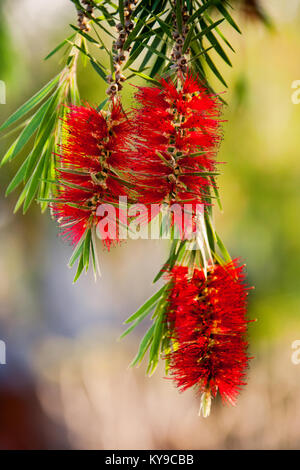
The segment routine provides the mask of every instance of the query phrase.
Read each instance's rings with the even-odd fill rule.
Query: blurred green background
[[[249,284],[256,286],[250,295],[249,316],[258,321],[250,324],[252,362],[249,369],[248,386],[243,390],[236,408],[225,407],[217,401],[213,405],[211,417],[205,420],[197,416],[198,400],[193,393],[178,394],[169,380],[164,380],[162,368],[149,380],[142,368],[133,371],[127,367],[136,350],[146,324],[135,334],[118,343],[123,321],[153,292],[152,280],[167,253],[168,243],[156,241],[129,241],[109,252],[100,252],[102,278],[95,283],[90,273],[73,286],[73,273],[66,267],[71,251],[58,237],[55,224],[48,215],[41,216],[36,206],[25,216],[12,214],[17,195],[4,199],[5,190],[22,158],[0,170],[0,337],[7,344],[7,365],[0,365],[0,449],[91,449],[149,449],[153,448],[192,449],[300,448],[300,367],[291,363],[292,342],[300,338],[300,225],[298,219],[300,204],[300,169],[299,148],[300,106],[292,103],[292,82],[300,78],[300,0],[261,2],[274,26],[269,27],[237,8],[235,17],[243,32],[242,36],[223,27],[237,53],[231,55],[233,69],[219,64],[227,81],[224,138],[219,157],[222,164],[219,183],[224,213],[215,208],[215,223],[232,255],[241,257],[247,264]],[[71,33],[68,24],[75,21],[73,5],[66,0],[0,0],[0,80],[5,80],[7,89],[6,105],[0,105],[0,123],[60,69],[57,55],[46,62],[42,60],[54,46]],[[79,78],[82,99],[95,105],[104,100],[105,87],[95,72],[81,64]],[[123,100],[130,106],[133,87],[126,86]],[[1,155],[6,150],[13,137],[0,140]],[[225,91],[220,84],[214,83],[217,91]]]

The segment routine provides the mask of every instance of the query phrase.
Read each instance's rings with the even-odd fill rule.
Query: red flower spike
[[[213,266],[209,269],[206,278],[203,270],[195,269],[192,278],[189,280],[188,267],[175,266],[170,273],[172,284],[168,299],[167,319],[174,342],[174,350],[169,354],[170,371],[177,385],[183,391],[195,385],[198,392],[202,392],[202,406],[209,407],[211,397],[215,397],[218,391],[223,401],[235,404],[240,389],[244,385],[245,373],[249,358],[247,354],[248,343],[245,338],[247,331],[246,306],[247,288],[244,283],[243,267],[238,265],[238,260],[234,261],[224,266]],[[203,413],[207,416],[207,408]]]
[[[215,155],[217,146],[220,141],[220,102],[217,97],[209,93],[192,74],[188,73],[186,78],[181,85],[181,89],[177,88],[171,79],[166,80],[160,79],[160,87],[140,87],[135,97],[141,106],[136,112],[136,131],[138,138],[138,147],[133,159],[132,168],[137,176],[137,188],[139,192],[139,201],[145,204],[164,203],[172,204],[176,203],[183,204],[187,202],[191,204],[210,204],[208,198],[208,191],[211,181],[208,177],[199,173],[212,172],[215,168]]]
[[[110,112],[99,111],[88,106],[73,106],[69,108],[65,124],[64,144],[62,146],[62,153],[58,158],[57,178],[60,184],[56,200],[52,205],[53,212],[57,219],[61,228],[62,236],[74,244],[78,242],[87,229],[97,225],[101,218],[96,214],[98,206],[103,203],[113,203],[118,204],[119,196],[128,196],[128,191],[118,178],[114,170],[128,172],[126,156],[130,150],[130,138],[132,127],[131,121],[125,114],[119,101],[112,100]],[[102,242],[109,248],[112,242],[117,241],[117,233],[115,234],[106,234]],[[116,216],[118,221],[121,212],[116,207]]]

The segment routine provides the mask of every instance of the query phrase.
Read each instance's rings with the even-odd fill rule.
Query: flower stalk
[[[181,13],[179,14],[176,0],[174,0],[173,4],[173,8],[172,17],[175,24],[176,25],[174,31],[172,32],[172,36],[175,43],[172,50],[171,54],[171,58],[174,63],[171,67],[171,69],[175,69],[180,75],[185,76],[187,72],[187,67],[188,61],[186,56],[189,52],[188,48],[185,49],[185,47],[188,31],[189,33],[188,22],[189,16],[187,7],[182,0],[179,1],[179,8]],[[180,21],[177,20],[180,18]]]
[[[90,19],[93,15],[93,12],[94,8],[92,4],[89,0],[81,0],[81,2],[83,6],[82,8],[77,7],[77,23],[80,30],[85,32],[89,32],[91,28],[90,27]]]
[[[112,58],[113,62],[113,73],[107,76],[107,80],[110,85],[106,92],[111,98],[115,96],[123,87],[123,82],[127,79],[122,73],[122,66],[126,60],[128,52],[132,49],[130,46],[125,47],[126,42],[128,38],[134,27],[134,24],[131,18],[137,4],[139,0],[125,0],[124,3],[123,14],[120,22],[116,25],[116,29],[118,33],[117,40],[113,42],[113,54]]]

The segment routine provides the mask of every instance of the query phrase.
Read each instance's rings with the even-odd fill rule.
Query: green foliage
[[[54,78],[7,119],[0,127],[0,131],[8,132],[12,127],[18,125],[22,119],[22,131],[3,157],[1,162],[1,166],[5,163],[10,162],[17,157],[27,143],[32,142],[31,149],[8,187],[6,191],[6,196],[22,184],[23,188],[15,207],[16,212],[23,204],[23,212],[26,212],[35,198],[41,198],[45,199],[53,194],[53,185],[49,182],[54,176],[54,166],[51,162],[60,142],[62,121],[65,111],[64,105],[79,102],[79,94],[76,82],[76,66],[78,54],[74,47],[69,46],[70,51],[67,60],[67,64],[59,75]],[[40,209],[44,211],[46,207],[44,200]]]
[[[22,131],[2,158],[1,165],[10,162],[17,157],[27,143],[32,142],[31,149],[6,191],[8,195],[17,188],[24,185],[15,209],[22,207],[25,213],[36,198],[44,211],[47,204],[45,200],[55,193],[55,188],[50,182],[54,177],[53,170],[55,165],[49,164],[61,139],[61,120],[65,112],[64,105],[79,102],[79,94],[76,81],[76,70],[78,55],[82,55],[104,82],[111,69],[112,57],[109,44],[115,37],[115,32],[111,29],[119,20],[124,21],[124,9],[123,0],[116,3],[109,1],[94,1],[95,15],[85,14],[91,19],[92,33],[80,30],[77,26],[71,25],[75,32],[64,40],[47,55],[47,60],[63,48],[67,48],[68,53],[65,66],[60,74],[54,78],[7,119],[0,127],[0,132],[5,133],[21,122]],[[131,49],[123,69],[130,71],[130,78],[135,76],[157,84],[155,77],[159,74],[169,74],[171,62],[168,56],[172,45],[172,34],[174,23],[172,15],[173,7],[179,29],[182,24],[182,1],[178,0],[174,4],[169,1],[148,0],[139,2],[133,16],[134,25],[124,47]],[[190,29],[185,41],[184,50],[191,49],[191,65],[206,82],[205,68],[207,65],[226,87],[226,83],[207,51],[212,49],[230,66],[230,61],[220,41],[229,46],[228,42],[217,28],[225,20],[239,31],[227,8],[221,0],[187,2],[190,14]],[[109,63],[103,64],[96,57],[99,50],[106,51]],[[223,17],[215,21],[209,17],[213,6]],[[83,8],[78,0],[71,0],[78,10]],[[41,179],[42,174],[44,179],[43,185]]]
[[[73,24],[71,28],[74,32],[56,46],[47,56],[45,60],[52,58],[55,54],[64,51],[65,62],[62,71],[8,118],[0,127],[0,133],[7,134],[20,128],[21,132],[3,156],[1,162],[1,166],[16,159],[26,146],[29,150],[8,187],[6,191],[7,195],[19,188],[21,191],[15,207],[15,212],[23,206],[23,213],[27,212],[33,201],[37,201],[40,205],[43,213],[55,198],[58,184],[55,177],[56,155],[62,138],[62,127],[67,105],[80,103],[79,91],[77,87],[77,64],[79,55],[83,58],[86,65],[90,65],[102,81],[106,81],[107,75],[113,72],[112,43],[116,38],[116,24],[124,21],[124,1],[93,1],[94,11],[92,15],[85,10],[79,0],[71,0],[77,11],[82,10],[89,21],[91,28],[83,31]],[[219,28],[227,21],[235,30],[240,31],[229,12],[229,4],[220,0],[175,0],[147,0],[138,2],[132,17],[133,27],[123,48],[129,52],[123,70],[129,80],[142,79],[158,85],[157,75],[167,76],[173,73],[171,67],[170,52],[173,46],[174,20],[180,32],[183,26],[182,7],[185,2],[190,16],[188,24],[189,30],[184,43],[184,52],[190,52],[189,66],[197,72],[209,88],[206,75],[207,68],[211,70],[225,87],[226,82],[214,62],[212,52],[223,60],[227,65],[231,63],[225,48],[231,48],[230,44]],[[71,266],[78,260],[77,280],[83,270],[88,270],[90,255],[96,269],[95,245],[90,231],[87,231],[82,240],[77,246],[70,262]],[[174,241],[167,264],[172,266],[184,253],[184,243]],[[157,358],[157,343],[160,331],[157,326],[153,331],[155,340],[151,346],[152,370]],[[223,246],[211,227],[211,238],[216,244],[224,259],[227,255]],[[156,312],[156,322],[162,317],[160,307]],[[99,51],[107,57],[105,63],[99,57]],[[216,174],[207,172],[204,176],[213,179]],[[216,188],[214,184],[214,197],[220,202]],[[107,105],[107,99],[100,104],[98,110]],[[139,316],[130,328],[134,328],[141,317]],[[161,270],[154,281],[161,277],[163,270]]]
[[[149,357],[147,371],[148,375],[152,375],[157,367],[160,356],[166,354],[169,349],[169,343],[170,339],[167,333],[167,326],[165,316],[167,305],[167,298],[169,291],[169,283],[167,283],[147,301],[145,303],[137,312],[124,322],[133,324],[122,334],[121,338],[122,338],[132,331],[147,316],[154,310],[152,317],[153,322],[152,324],[145,334],[141,342],[137,355],[132,361],[131,366],[139,365],[148,351],[149,351]]]

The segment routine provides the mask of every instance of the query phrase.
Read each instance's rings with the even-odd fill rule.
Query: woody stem
[[[113,43],[112,49],[113,57],[113,73],[107,76],[107,81],[110,85],[106,92],[110,97],[115,96],[123,87],[122,83],[124,82],[126,78],[121,71],[122,65],[126,60],[126,56],[132,47],[126,46],[126,42],[131,31],[133,30],[134,24],[131,18],[132,14],[135,9],[138,0],[124,0],[124,16],[120,22],[115,26],[119,34],[117,38]]]

